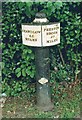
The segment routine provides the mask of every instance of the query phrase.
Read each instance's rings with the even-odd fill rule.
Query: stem
[[[59,52],[63,65],[65,65],[65,62],[61,51],[59,47],[58,48]]]

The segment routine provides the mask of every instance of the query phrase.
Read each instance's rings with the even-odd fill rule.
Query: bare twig
[[[59,52],[63,65],[65,65],[65,62],[61,51],[59,47],[58,48]]]

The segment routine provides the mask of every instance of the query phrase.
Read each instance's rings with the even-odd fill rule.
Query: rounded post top
[[[35,18],[46,18],[46,14],[42,12],[38,12],[37,14],[36,12]]]
[[[42,12],[38,12],[37,14],[36,12],[35,18],[33,22],[36,23],[45,23],[49,22],[47,18],[46,19],[46,14]]]

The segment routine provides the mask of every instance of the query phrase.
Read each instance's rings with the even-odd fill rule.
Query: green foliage
[[[32,5],[32,1],[31,3],[3,3],[3,5],[2,7],[4,12],[3,13],[3,19],[2,17],[3,22],[3,26],[2,30],[3,34],[2,36],[3,40],[2,46],[3,52],[2,56],[3,58],[4,67],[2,73],[3,71],[3,85],[4,83],[3,92],[7,92],[7,95],[14,96],[19,95],[20,92],[24,90],[22,88],[23,86],[24,85],[20,83],[27,83],[27,85],[28,87],[28,82],[35,77],[35,66],[33,60],[34,62],[35,57],[33,51],[29,47],[22,45],[21,41],[21,23],[25,22],[26,21],[30,22],[31,20],[31,12],[30,10]],[[24,91],[27,91],[27,87],[26,87],[25,87]],[[27,16],[27,12],[29,13]],[[27,11],[29,10],[30,12]]]
[[[19,96],[23,97],[27,96],[28,99],[30,99],[30,98],[33,94],[34,92],[35,94],[35,87],[33,87],[27,83],[29,82],[27,81],[23,81],[25,82],[19,81],[15,81],[14,79],[10,81],[12,81],[9,86],[5,80],[2,86],[3,88],[3,92],[4,90],[8,97],[9,96]]]
[[[51,69],[52,67],[51,76],[51,81],[56,81],[60,82],[64,81],[69,82],[74,81],[74,76],[75,74],[72,67],[68,64],[63,63],[65,64],[63,65],[60,59],[60,57],[58,54],[57,56],[55,52],[53,56],[53,53],[51,57],[52,58]],[[53,50],[50,51],[53,52]]]
[[[3,92],[5,92],[6,90],[7,95],[15,96],[19,94],[19,92],[23,91],[23,90],[21,87],[23,87],[23,83],[27,83],[26,86],[28,85],[28,81],[29,83],[31,79],[34,78],[35,72],[35,66],[33,62],[34,58],[34,54],[33,54],[32,50],[27,47],[22,45],[23,44],[16,44],[13,46],[10,44],[6,45],[9,47],[6,49],[5,50],[3,45],[3,61],[4,65],[3,72],[3,85],[4,83]],[[25,86],[26,89],[24,89],[26,92],[27,90],[27,86],[26,88]]]
[[[80,69],[79,70],[81,63],[81,35],[82,37],[81,28],[82,24],[81,21],[81,17],[79,8],[81,7],[80,3],[76,2],[77,3],[65,2],[53,2],[49,1],[49,2],[10,2],[6,2],[2,3],[2,8],[3,12],[2,21],[3,25],[2,26],[2,33],[3,31],[2,38],[2,45],[3,53],[2,55],[4,67],[2,73],[3,71],[3,84],[5,84],[3,91],[3,92],[7,91],[8,95],[13,95],[17,94],[22,91],[22,86],[24,86],[20,83],[22,80],[22,83],[26,83],[32,79],[35,79],[35,69],[34,58],[35,60],[34,52],[31,47],[26,46],[22,45],[21,28],[21,24],[23,23],[32,22],[37,12],[42,11],[46,14],[48,19],[52,22],[60,22],[61,26],[61,43],[57,46],[59,47],[54,46],[50,48],[51,50],[51,55],[50,53],[51,59],[51,80],[64,81],[64,80],[69,81],[73,81],[74,79],[75,74],[77,74]],[[24,90],[28,91],[26,86]],[[55,69],[53,68],[57,68],[57,72]],[[61,57],[62,54],[63,60]],[[12,87],[9,86],[13,85],[12,86]],[[13,87],[15,86],[16,88]]]

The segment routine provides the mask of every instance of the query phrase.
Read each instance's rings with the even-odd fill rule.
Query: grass
[[[7,98],[6,102],[3,108],[3,119],[4,117],[9,118],[80,118],[80,105],[79,107],[80,103],[80,85],[78,84],[74,86],[72,86],[74,87],[70,89],[69,87],[61,89],[61,90],[57,95],[56,90],[60,89],[58,87],[55,89],[53,88],[52,100],[53,100],[54,105],[54,109],[51,111],[45,112],[41,111],[43,112],[37,110],[36,108],[35,101],[35,97],[32,97],[29,101],[27,97],[19,98],[21,97],[14,97],[10,98],[12,97]],[[63,86],[59,86],[60,88]]]

